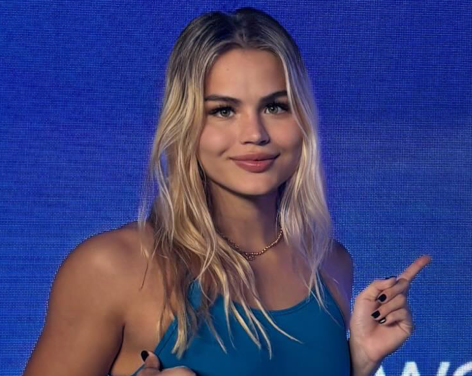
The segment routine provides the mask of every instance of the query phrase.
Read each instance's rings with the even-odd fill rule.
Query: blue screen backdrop
[[[165,67],[171,48],[183,27],[194,17],[208,10],[231,10],[243,6],[253,6],[269,12],[287,28],[299,45],[312,79],[320,114],[320,132],[323,161],[326,170],[330,211],[334,220],[336,236],[353,255],[355,266],[354,297],[374,279],[398,274],[421,254],[430,254],[434,259],[412,283],[409,300],[416,326],[413,336],[395,353],[385,359],[377,376],[424,375],[453,376],[472,375],[472,7],[470,1],[278,1],[175,1],[171,3],[145,0],[129,1],[76,1],[0,0],[0,374],[20,376],[44,323],[49,291],[57,269],[67,254],[86,238],[136,219],[141,186],[162,96]]]

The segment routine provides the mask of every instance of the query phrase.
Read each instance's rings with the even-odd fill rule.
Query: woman
[[[332,239],[330,216],[327,208],[316,128],[316,112],[308,76],[297,46],[288,33],[271,16],[251,8],[242,8],[231,14],[212,12],[198,17],[187,26],[177,40],[169,60],[164,101],[152,153],[150,167],[152,181],[156,181],[159,193],[153,201],[149,217],[143,209],[138,223],[92,237],[77,247],[60,268],[52,289],[45,327],[26,369],[25,376],[46,375],[131,375],[301,375],[371,375],[384,357],[398,348],[411,335],[413,324],[405,297],[411,280],[431,259],[427,256],[421,257],[398,277],[374,281],[356,299],[352,316],[350,310],[353,270],[352,259],[344,247]],[[346,331],[350,325],[350,340],[346,341]]]

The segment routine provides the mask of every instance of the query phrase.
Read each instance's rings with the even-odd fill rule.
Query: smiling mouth
[[[277,157],[274,158],[262,160],[233,160],[233,162],[241,168],[247,171],[252,172],[263,172],[269,169],[272,165],[274,161]]]

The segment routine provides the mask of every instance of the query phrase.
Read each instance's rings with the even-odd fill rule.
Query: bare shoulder
[[[60,270],[64,275],[67,270],[69,272],[80,271],[82,278],[90,277],[93,278],[106,279],[109,283],[113,283],[117,287],[116,283],[121,284],[127,290],[127,286],[132,289],[139,285],[140,280],[139,276],[143,274],[146,266],[146,260],[144,256],[141,252],[141,244],[150,247],[149,238],[139,233],[136,224],[132,223],[120,228],[102,233],[91,237],[76,247],[68,256],[61,266]]]
[[[327,256],[322,265],[322,273],[326,280],[329,289],[339,306],[343,314],[346,325],[349,328],[350,314],[350,307],[352,295],[353,281],[353,259],[351,255],[344,245],[337,240],[333,239],[331,252]]]
[[[109,304],[109,315],[115,311],[116,317],[125,315],[126,305],[132,295],[139,290],[146,267],[146,260],[140,249],[143,240],[134,224],[130,224],[120,228],[102,233],[91,237],[80,244],[69,254],[62,264],[56,276],[55,285],[62,284],[66,285],[73,281],[80,282],[80,286],[94,286],[93,292],[88,290],[87,295],[95,295],[102,304]]]
[[[147,262],[140,252],[138,230],[131,225],[94,236],[81,243],[70,253],[59,268],[51,289],[45,325],[24,373],[25,376],[33,376],[43,374],[62,375],[66,369],[69,375],[102,375],[108,373],[122,344],[123,332],[128,305],[132,302],[140,286]]]

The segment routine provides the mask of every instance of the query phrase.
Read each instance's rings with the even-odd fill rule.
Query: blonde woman
[[[155,182],[158,192],[147,215],[145,201],[139,222],[88,239],[77,247],[61,266],[52,288],[45,327],[25,371],[25,376],[102,376],[108,373],[114,376],[195,375],[203,376],[262,375],[372,375],[383,358],[397,349],[412,333],[413,325],[406,299],[409,283],[430,260],[429,256],[422,256],[398,277],[374,281],[356,298],[352,315],[350,309],[354,264],[347,250],[332,238],[330,216],[327,208],[317,132],[317,116],[308,75],[296,44],[280,24],[268,15],[252,8],[243,8],[229,14],[214,12],[198,16],[181,33],[170,56],[166,77],[165,95],[150,162],[150,182]],[[346,332],[350,327],[350,339],[346,340]]]

